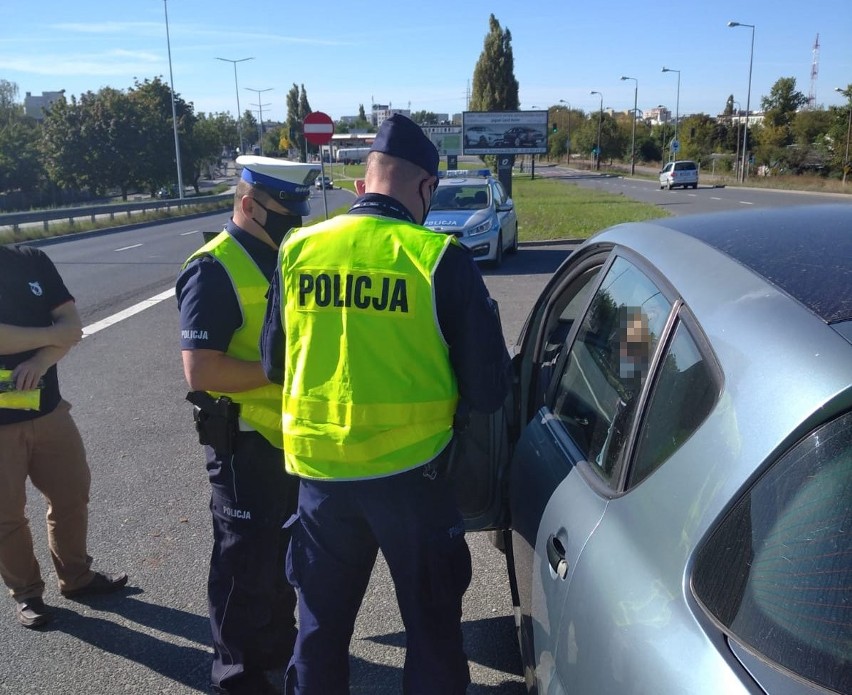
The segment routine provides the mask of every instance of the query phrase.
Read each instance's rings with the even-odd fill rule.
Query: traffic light
[[[551,125],[551,132],[555,134],[558,130],[558,127],[556,122],[553,122]]]

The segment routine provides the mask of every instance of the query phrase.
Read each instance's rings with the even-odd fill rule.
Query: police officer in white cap
[[[213,523],[213,544],[208,585],[208,601],[214,651],[211,684],[214,693],[246,693],[259,694],[276,692],[264,672],[285,666],[291,657],[295,636],[295,593],[284,577],[283,562],[290,534],[281,527],[296,509],[298,481],[285,472],[282,455],[282,390],[268,382],[261,365],[258,346],[269,282],[276,266],[278,248],[284,236],[308,214],[311,185],[319,171],[316,166],[257,156],[240,156],[236,163],[244,168],[236,190],[232,217],[222,232],[195,252],[186,262],[175,284],[180,316],[182,359],[200,442],[205,445],[207,469],[212,489],[210,505]]]

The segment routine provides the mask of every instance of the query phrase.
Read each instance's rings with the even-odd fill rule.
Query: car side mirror
[[[513,202],[511,198],[508,198],[505,202],[501,204],[496,206],[496,210],[499,212],[505,212],[513,210]]]

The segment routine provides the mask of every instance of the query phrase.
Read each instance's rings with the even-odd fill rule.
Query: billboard
[[[542,154],[547,152],[548,111],[504,111],[500,112],[463,112],[462,139],[463,153],[467,155],[500,154]]]

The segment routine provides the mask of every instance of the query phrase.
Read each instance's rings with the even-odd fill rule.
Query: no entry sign
[[[305,137],[308,142],[315,145],[323,145],[327,144],[331,141],[334,130],[333,120],[325,113],[316,111],[309,114],[305,117],[303,124]]]

